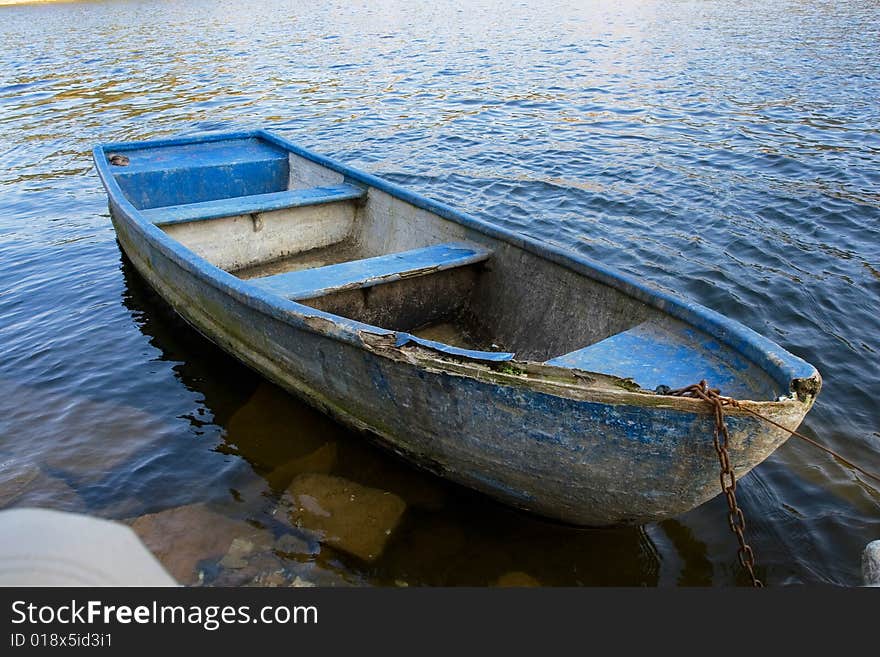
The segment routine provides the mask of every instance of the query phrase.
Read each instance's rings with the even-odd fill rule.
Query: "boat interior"
[[[703,333],[614,288],[515,245],[421,207],[377,187],[366,185],[259,136],[126,149],[124,166],[111,166],[112,173],[129,202],[167,235],[217,267],[247,281],[261,290],[346,318],[408,334],[422,340],[490,355],[515,354],[516,358],[630,378],[646,389],[683,386],[705,378],[728,394],[748,399],[775,399],[781,386],[740,354]]]

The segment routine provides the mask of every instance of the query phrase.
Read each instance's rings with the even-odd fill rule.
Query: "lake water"
[[[873,469],[880,470],[880,151],[880,5],[875,2],[655,2],[473,3],[456,8],[435,2],[343,3],[221,2],[118,1],[0,7],[0,342],[0,506],[32,504],[79,510],[132,522],[181,578],[206,583],[453,585],[538,582],[548,585],[743,585],[721,497],[673,520],[637,528],[586,530],[563,527],[520,513],[411,469],[273,387],[195,334],[156,297],[121,256],[89,153],[94,144],[264,125],[299,143],[503,226],[564,246],[732,316],[817,366],[826,384],[802,431]],[[880,534],[879,486],[794,438],[740,483],[739,493],[762,578],[770,585],[813,583],[858,584],[860,550]],[[293,471],[336,475],[403,500],[407,508],[378,558],[366,562],[352,547],[321,545],[307,527],[289,527],[278,510]],[[355,543],[363,539],[357,515],[346,521]]]

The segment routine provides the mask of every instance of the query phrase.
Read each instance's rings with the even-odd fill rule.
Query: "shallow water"
[[[231,535],[254,529],[276,548],[243,566],[214,546],[170,546],[205,583],[266,583],[266,571],[317,583],[485,585],[502,581],[568,585],[728,585],[743,582],[720,498],[674,520],[638,528],[578,531],[530,517],[411,469],[279,391],[196,335],[157,298],[121,256],[89,151],[96,142],[145,139],[210,130],[268,126],[294,141],[463,209],[483,219],[562,245],[732,316],[819,367],[826,385],[802,430],[875,470],[880,470],[880,312],[880,59],[880,5],[872,2],[677,2],[571,3],[550,11],[540,3],[486,2],[456,9],[432,2],[370,3],[303,7],[267,0],[260,2],[102,2],[0,7],[0,355],[0,505],[53,505],[125,520],[183,506],[170,520],[208,534],[218,517],[230,518]],[[771,585],[817,582],[857,585],[863,544],[880,537],[880,494],[876,483],[794,439],[742,481],[739,495],[762,578]],[[325,473],[395,494],[407,507],[379,557],[370,562],[314,540],[307,527],[291,528],[276,510],[283,489],[299,471]]]

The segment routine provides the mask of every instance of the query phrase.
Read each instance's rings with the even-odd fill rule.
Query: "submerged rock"
[[[80,497],[67,483],[46,473],[38,465],[11,458],[0,461],[0,509],[10,507],[31,507],[64,511],[78,511],[86,509],[84,502]]]
[[[30,464],[20,464],[17,459],[10,459],[0,465],[0,508],[10,505],[27,490],[32,483],[40,474],[39,468]]]
[[[326,474],[330,473],[336,463],[337,457],[337,445],[334,441],[323,445],[314,451],[304,456],[291,460],[272,471],[266,478],[270,485],[277,490],[287,488],[295,477],[301,474],[313,473]]]
[[[316,555],[320,550],[317,537],[313,536],[311,540],[297,534],[292,534],[288,533],[283,535],[276,539],[273,548],[276,552],[285,555]]]
[[[237,563],[258,548],[268,549],[272,543],[271,532],[253,527],[244,521],[228,517],[209,509],[204,504],[192,504],[142,516],[131,522],[131,527],[169,572],[181,583],[190,584],[197,582],[199,578],[197,567],[200,562],[207,559],[229,558],[232,563]],[[229,554],[235,541],[235,550]]]
[[[304,474],[296,477],[291,484],[282,503],[293,525],[315,532],[323,543],[367,561],[372,561],[379,557],[406,508],[406,503],[398,496],[382,490],[367,487],[343,478],[320,474]]]
[[[317,585],[311,581],[305,580],[298,576],[296,576],[293,581],[290,585],[292,587],[314,587]]]
[[[250,582],[249,586],[264,587],[279,587],[289,585],[289,580],[282,568],[278,570],[262,573],[256,577]]]
[[[225,557],[218,565],[220,569],[218,574],[208,583],[215,586],[286,586],[290,578],[283,561],[274,555],[271,551],[264,548],[257,548],[245,554],[237,555],[240,561],[232,563],[233,567],[224,566]]]
[[[224,568],[238,569],[243,568],[248,564],[248,557],[254,553],[256,547],[254,542],[243,538],[234,538],[229,549],[224,557],[220,560],[219,565]]]
[[[410,506],[438,512],[447,504],[447,485],[438,478],[421,471],[395,458],[389,458],[387,454],[366,443],[366,441],[348,443],[340,454],[339,463],[336,473],[343,476],[352,473],[363,485],[379,487],[397,494]]]
[[[0,378],[0,416],[17,428],[15,442],[9,441],[3,448],[26,461],[32,456],[46,472],[58,473],[78,487],[84,484],[98,483],[111,472],[144,451],[150,449],[150,445],[167,434],[167,426],[162,418],[151,416],[138,409],[111,401],[24,385],[6,378]]]
[[[353,573],[340,570],[328,563],[309,562],[292,564],[290,568],[292,575],[291,587],[341,587],[364,586],[366,582]]]
[[[15,458],[0,464],[0,509],[11,505],[29,490],[31,486],[41,473],[39,468],[30,464],[20,464]]]
[[[502,575],[494,582],[494,586],[501,587],[541,587],[541,582],[527,573],[520,571],[512,571]]]
[[[239,455],[266,471],[270,471],[293,460],[313,452],[325,444],[328,435],[340,430],[330,420],[293,398],[281,389],[269,383],[261,383],[250,398],[231,416],[227,424],[226,444],[223,451]]]

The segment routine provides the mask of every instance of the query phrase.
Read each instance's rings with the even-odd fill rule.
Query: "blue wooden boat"
[[[712,443],[713,419],[703,401],[656,393],[657,386],[681,387],[704,379],[752,409],[794,430],[815,401],[822,380],[814,367],[738,323],[697,304],[678,299],[578,255],[486,223],[393,184],[297,146],[270,132],[257,131],[96,146],[93,159],[106,189],[118,241],[138,271],[178,313],[206,337],[277,384],[426,469],[515,506],[570,523],[593,526],[654,521],[681,514],[719,493],[718,461]],[[739,477],[768,457],[790,434],[733,408],[729,413],[731,460]]]

